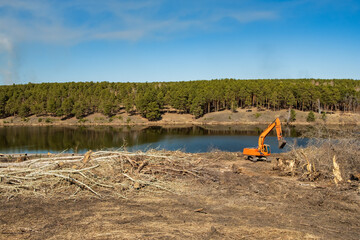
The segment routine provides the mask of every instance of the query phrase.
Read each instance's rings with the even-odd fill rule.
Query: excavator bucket
[[[285,148],[283,147],[286,145],[286,141],[285,140],[281,140],[280,142],[279,140],[279,149]]]

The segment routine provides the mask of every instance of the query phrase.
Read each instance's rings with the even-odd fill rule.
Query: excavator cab
[[[265,144],[264,143],[262,150],[261,151],[267,155],[267,154],[271,154],[271,150],[269,145]]]

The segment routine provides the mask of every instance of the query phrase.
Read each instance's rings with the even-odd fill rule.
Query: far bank
[[[49,125],[66,126],[79,125],[94,126],[98,125],[119,126],[132,126],[136,125],[151,126],[174,125],[257,125],[270,124],[276,117],[280,118],[282,124],[299,125],[316,125],[320,124],[331,125],[360,125],[360,114],[356,113],[336,111],[332,112],[328,112],[321,114],[313,112],[313,118],[309,118],[310,112],[304,111],[294,110],[295,116],[292,120],[288,110],[281,110],[277,111],[267,110],[260,110],[256,108],[246,109],[238,108],[235,112],[227,110],[205,114],[203,117],[197,118],[190,114],[170,113],[168,112],[163,114],[161,120],[155,121],[150,121],[139,114],[135,114],[131,115],[125,112],[109,117],[99,113],[92,114],[80,119],[73,117],[65,119],[60,117],[46,116],[32,116],[24,118],[16,116],[8,117],[0,120],[0,126],[44,126]]]

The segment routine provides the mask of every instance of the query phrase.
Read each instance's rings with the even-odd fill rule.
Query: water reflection
[[[267,126],[195,126],[173,127],[108,127],[104,126],[92,127],[69,127],[48,126],[44,127],[0,127],[0,153],[33,153],[56,152],[85,152],[90,149],[94,150],[107,149],[116,149],[126,146],[127,149],[132,151],[139,150],[145,150],[151,148],[157,148],[171,150],[182,150],[188,152],[204,152],[216,149],[235,152],[240,151],[245,147],[256,147],[258,136]],[[302,130],[294,127],[287,127],[283,129],[283,135],[290,144],[296,139],[300,145],[305,145],[307,140],[298,138]],[[275,131],[273,131],[265,141],[272,147],[272,152],[278,152]]]

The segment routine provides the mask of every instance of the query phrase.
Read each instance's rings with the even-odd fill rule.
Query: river
[[[86,127],[68,127],[50,126],[36,127],[32,126],[0,127],[0,153],[45,153],[49,152],[54,153],[64,152],[71,153],[83,153],[89,150],[114,150],[125,149],[131,151],[145,151],[152,148],[170,150],[179,150],[192,153],[201,152],[207,152],[217,150],[233,152],[240,152],[245,147],[256,147],[259,135],[267,126],[259,126],[237,125],[235,126],[188,126],[146,127],[142,126],[126,127],[110,127],[106,126]],[[292,127],[284,127],[283,134],[288,144],[283,150],[278,149],[275,130],[274,129],[266,139],[265,143],[270,145],[273,153],[288,151],[290,147],[294,144],[302,146],[306,145],[308,138],[300,138],[302,130]]]

